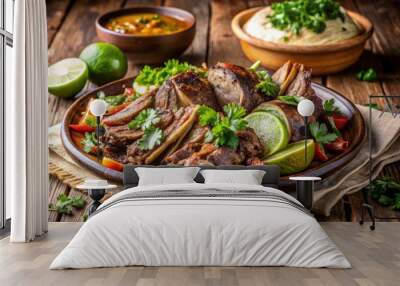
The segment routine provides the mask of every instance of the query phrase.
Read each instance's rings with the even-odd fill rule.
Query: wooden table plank
[[[372,44],[375,55],[380,61],[382,68],[380,77],[385,95],[400,95],[400,14],[400,3],[397,1],[376,0],[378,1],[367,1],[362,3],[357,3],[358,10],[369,18],[375,25],[374,35],[372,39]]]
[[[108,1],[101,1],[83,0],[81,1],[76,1],[67,15],[62,26],[56,34],[48,52],[49,64],[54,63],[62,59],[70,57],[78,57],[81,51],[89,44],[97,41],[97,38],[94,24],[96,19],[101,13],[119,8],[122,4],[122,0]],[[49,124],[53,125],[61,121],[65,111],[73,101],[55,97],[51,95],[49,97]]]
[[[49,49],[48,56],[50,64],[67,57],[78,57],[82,49],[89,44],[97,40],[94,24],[95,19],[103,12],[119,8],[122,4],[124,0],[112,1],[104,1],[80,0],[73,3],[66,15],[64,21],[58,20],[59,16],[57,13],[49,13],[54,17],[50,20],[55,23],[62,23],[53,37]],[[73,103],[73,100],[68,100],[62,99],[49,95],[49,125],[51,126],[61,121],[67,108]],[[53,177],[50,177],[50,196],[51,202],[55,203],[57,196],[61,193],[69,194],[69,188]],[[58,220],[62,217],[51,212],[49,220]]]
[[[69,192],[68,196],[71,197],[75,197],[82,196],[85,200],[87,202],[84,208],[80,209],[77,209],[73,208],[72,213],[71,215],[63,215],[60,220],[62,222],[75,222],[82,221],[86,213],[87,215],[88,208],[91,204],[91,200],[88,196],[86,192],[83,192],[79,190],[73,189],[72,188]]]
[[[53,40],[55,35],[63,22],[68,11],[71,6],[73,1],[71,0],[47,0],[46,2],[47,20],[48,42],[48,46],[50,46],[52,41]]]
[[[50,180],[49,184],[49,188],[50,192],[49,193],[49,205],[51,204],[55,205],[57,201],[57,197],[62,194],[69,194],[69,190],[70,190],[68,186],[64,184],[54,176],[50,176],[49,180]],[[58,221],[60,220],[62,216],[55,211],[49,211],[48,221]]]
[[[327,86],[337,91],[354,102],[360,104],[364,104],[368,102],[368,96],[372,94],[379,95],[383,95],[384,93],[380,82],[376,82],[370,83],[360,81],[356,79],[356,73],[361,69],[367,68],[372,66],[375,67],[379,67],[379,61],[373,54],[371,50],[371,46],[368,45],[361,58],[355,65],[348,69],[334,75],[329,75],[326,82]],[[359,12],[357,7],[352,0],[348,0],[346,1],[341,1],[342,5],[347,9]]]
[[[170,0],[166,0],[164,4],[166,6],[177,7],[188,11],[195,15],[196,19],[196,35],[194,40],[192,44],[187,51],[183,55],[182,59],[196,65],[200,65],[203,63],[207,62],[208,44],[208,38],[210,15],[210,9],[208,1],[200,1]]]
[[[367,103],[369,95],[381,95],[400,94],[400,85],[398,80],[400,77],[400,72],[398,52],[400,47],[399,39],[400,33],[398,24],[400,20],[399,4],[392,1],[343,1],[344,7],[367,16],[374,23],[374,34],[368,44],[367,49],[358,63],[350,71],[352,75],[347,71],[346,75],[341,78],[346,87],[342,86],[347,92],[350,86],[355,90],[350,93],[350,98],[357,103]],[[357,69],[373,67],[377,70],[379,77],[379,82],[371,83],[360,82],[355,79]],[[361,214],[362,194],[359,192],[349,196],[349,200],[352,207],[352,221],[359,221]],[[377,216],[384,217],[400,217],[399,212],[394,212],[381,206],[375,202],[372,202],[375,208]],[[381,175],[390,174],[395,178],[400,178],[400,162],[389,165],[385,168]],[[336,85],[337,81],[334,77],[328,77],[330,85],[337,90],[341,87]],[[385,104],[384,100],[379,100],[378,103],[382,108]]]
[[[128,8],[138,6],[144,6],[148,5],[152,6],[153,5],[158,6],[162,5],[163,0],[127,0],[123,5],[124,8]],[[135,63],[135,58],[134,56],[129,54],[130,53],[124,53],[127,55],[128,61],[128,66],[127,77],[134,76],[140,71],[140,68],[142,66]]]
[[[213,0],[211,3],[211,18],[209,30],[210,30],[209,43],[209,49],[207,62],[210,66],[215,64],[218,62],[231,62],[239,65],[248,66],[252,63],[245,58],[240,48],[239,40],[234,35],[230,27],[230,24],[232,17],[242,10],[247,8],[247,4],[243,1]]]

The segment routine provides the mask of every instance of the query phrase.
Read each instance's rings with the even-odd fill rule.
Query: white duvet
[[[175,185],[137,187],[126,190],[112,197],[101,205],[97,213],[86,222],[68,245],[51,264],[50,269],[106,267],[126,266],[131,265],[160,266],[279,266],[349,268],[350,264],[313,217],[294,205],[299,204],[294,198],[276,189],[251,185],[211,184],[181,184]],[[248,198],[246,192],[239,197],[234,195],[225,197],[211,196],[153,197],[129,198],[141,192],[165,192],[174,190],[204,193],[251,191],[261,191],[271,198],[252,197],[250,192]]]

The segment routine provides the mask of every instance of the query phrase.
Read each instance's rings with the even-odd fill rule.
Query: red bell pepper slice
[[[90,126],[86,124],[70,124],[69,127],[72,130],[81,133],[91,132],[95,131],[95,128]]]
[[[346,150],[349,146],[349,141],[345,140],[341,137],[337,137],[336,140],[330,143],[325,144],[325,146],[328,150],[333,152],[336,153],[340,153]]]
[[[348,119],[346,116],[337,114],[333,114],[335,115],[332,115],[335,125],[337,129],[342,130],[347,124],[349,120]]]
[[[102,165],[108,168],[118,171],[122,171],[123,169],[123,164],[120,163],[112,159],[107,157],[103,157],[102,161]]]
[[[132,88],[125,88],[124,93],[124,95],[129,96],[134,95],[135,93],[134,89]]]
[[[315,146],[315,158],[319,161],[324,162],[329,160],[328,156],[327,156],[323,146],[319,143],[316,143]]]

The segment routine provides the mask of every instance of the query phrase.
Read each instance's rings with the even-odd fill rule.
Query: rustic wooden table
[[[237,39],[233,34],[230,27],[231,20],[234,15],[246,8],[268,4],[269,1],[255,0],[241,1],[217,0],[213,1],[199,0],[150,0],[146,1],[122,0],[104,1],[98,0],[47,0],[47,5],[49,65],[66,57],[77,57],[85,46],[98,40],[96,36],[94,23],[97,16],[105,12],[123,7],[128,7],[138,5],[161,5],[179,7],[192,12],[197,17],[197,30],[196,37],[192,45],[182,58],[196,65],[205,62],[209,65],[224,61],[246,66],[251,64],[242,53]],[[362,104],[367,103],[369,95],[400,95],[400,2],[393,0],[346,0],[341,2],[344,7],[363,14],[369,18],[374,23],[375,31],[360,61],[353,67],[338,74],[314,78],[314,80],[339,92],[356,103]],[[340,202],[335,208],[329,220],[358,220],[360,215],[361,194],[357,193],[343,199],[349,203]],[[60,122],[67,108],[74,101],[60,99],[49,95],[49,126]],[[50,176],[50,187],[49,202],[55,202],[58,195],[63,193],[73,197],[81,192],[71,189],[55,178]],[[355,74],[359,69],[373,67],[378,71],[379,81],[372,83],[361,82],[356,79]],[[49,214],[49,221],[80,221],[86,210],[82,210],[71,215],[59,215],[52,210]],[[386,167],[383,173],[400,179],[400,162]],[[398,213],[377,206],[377,215],[400,217]],[[130,63],[127,77],[136,74],[139,67]],[[345,217],[345,207],[353,211],[351,217]]]

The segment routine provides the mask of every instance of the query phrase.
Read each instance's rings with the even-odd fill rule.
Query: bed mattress
[[[51,264],[50,269],[108,267],[139,265],[150,266],[279,266],[349,268],[350,264],[341,252],[327,235],[312,215],[294,198],[276,189],[261,186],[224,184],[192,184],[134,187],[115,195],[102,204],[95,214],[91,216],[68,245]]]

